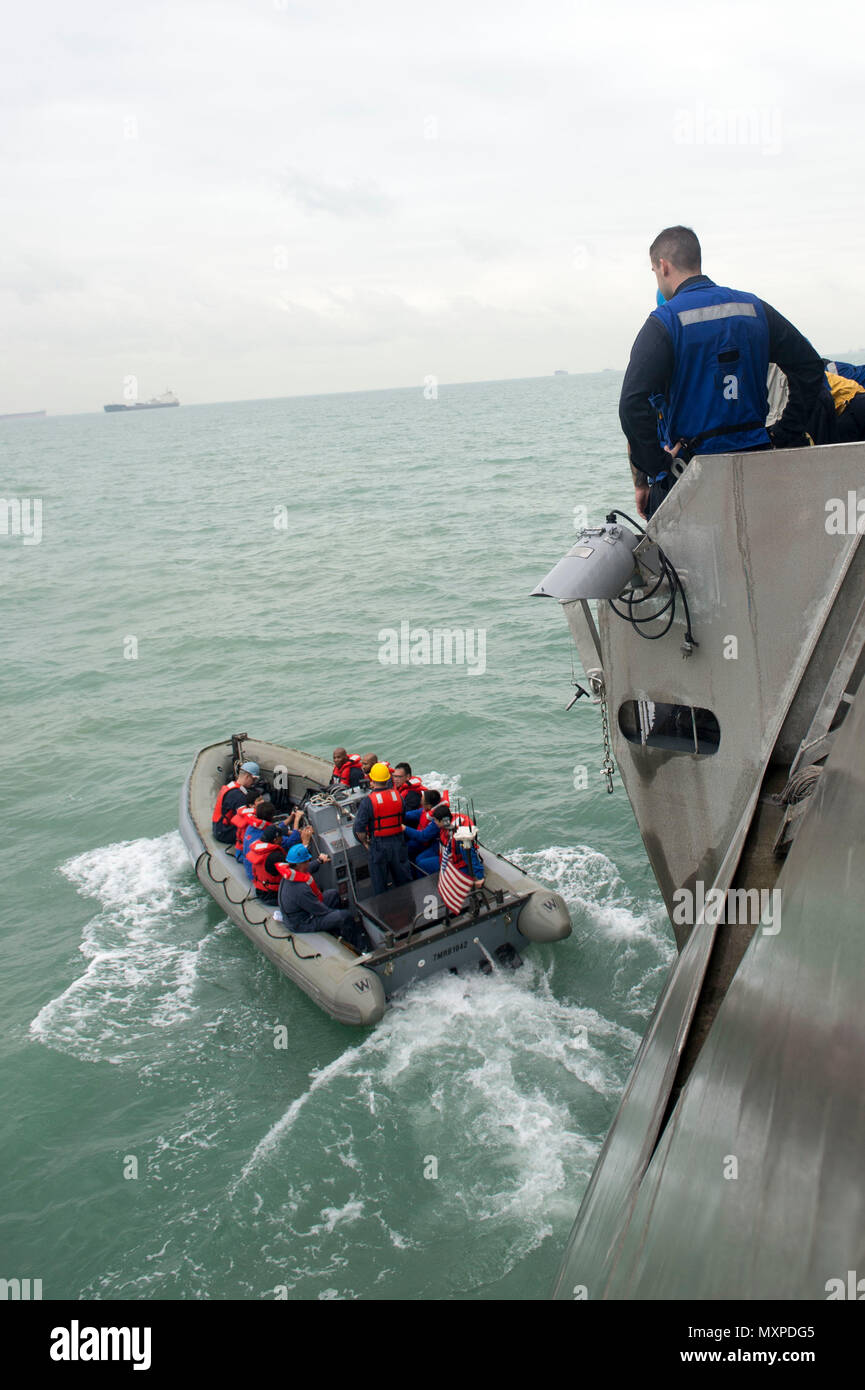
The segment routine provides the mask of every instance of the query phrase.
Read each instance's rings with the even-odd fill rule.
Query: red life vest
[[[241,849],[246,830],[251,827],[262,829],[268,822],[255,816],[253,806],[245,806],[239,808],[231,819],[231,824],[237,828],[235,847],[236,852]]]
[[[454,838],[451,842],[451,862],[455,868],[461,870],[471,877],[475,876],[469,859],[465,857],[462,848]],[[444,831],[439,835],[443,846],[447,846],[452,832]],[[461,823],[466,824],[472,824],[466,816]]]
[[[253,882],[256,890],[264,892],[275,892],[279,885],[279,875],[275,872],[269,872],[265,867],[265,861],[269,855],[275,851],[284,852],[279,843],[263,840],[257,840],[250,846],[246,857],[252,871]]]
[[[350,774],[353,767],[361,768],[361,759],[360,755],[354,755],[350,754],[340,768],[334,765],[332,773],[332,780],[339,782],[346,786],[350,786]]]
[[[417,791],[422,794],[427,789],[420,778],[416,776],[411,776],[398,790],[404,801],[410,791]]]
[[[297,868],[286,862],[280,862],[275,867],[278,875],[292,882],[308,883],[313,892],[319,901],[323,901],[323,896],[321,891],[312,875]]]
[[[423,807],[421,812],[421,816],[417,827],[419,830],[426,828],[432,818],[432,812]],[[438,804],[449,805],[449,790],[443,790],[440,795],[440,801]],[[423,790],[428,790],[424,786]]]
[[[443,846],[447,844],[451,834],[461,826],[467,826],[473,829],[475,824],[469,816],[456,812],[451,815],[451,825],[447,830],[443,829],[440,833],[439,837],[440,841]],[[453,849],[458,853],[455,841]]]
[[[222,825],[226,827],[229,823],[228,819],[223,816],[222,809],[223,800],[228,791],[239,788],[239,783],[234,780],[222,786],[219,792],[213,813],[212,822],[213,826]]]
[[[370,795],[374,821],[372,830],[373,836],[382,837],[400,834],[404,832],[403,813],[403,802],[398,792],[392,787],[381,791],[372,791]]]

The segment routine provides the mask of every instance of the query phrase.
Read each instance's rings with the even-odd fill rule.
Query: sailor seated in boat
[[[240,806],[231,818],[231,824],[236,828],[236,835],[234,849],[235,857],[239,859],[243,856],[243,843],[247,829],[252,828],[263,829],[265,825],[273,821],[276,814],[275,808],[267,795],[261,795],[256,798],[254,803]]]
[[[252,841],[247,848],[246,863],[251,872],[256,899],[276,906],[279,884],[278,867],[293,849],[306,847],[311,839],[313,832],[312,826],[284,835],[285,827],[277,823],[265,825],[263,830],[253,834]],[[325,854],[320,854],[310,872],[317,872],[330,858]]]
[[[438,874],[440,863],[440,849],[447,841],[447,836],[451,826],[451,807],[440,800],[432,809],[428,823],[423,829],[414,830],[407,827],[405,834],[410,847],[415,846],[415,867],[424,874]]]
[[[418,830],[424,829],[428,824],[434,809],[442,800],[442,795],[436,789],[423,787],[421,804],[414,810],[404,811],[404,818],[406,826]]]
[[[278,902],[283,921],[292,932],[326,932],[345,940],[360,953],[371,950],[372,944],[364,929],[354,918],[350,911],[339,908],[339,891],[335,889],[321,891],[313,880],[314,863],[308,849],[302,845],[297,845],[288,851],[285,861],[277,865],[279,880]]]
[[[458,826],[453,835],[451,853],[451,863],[461,872],[471,877],[474,886],[482,886],[485,878],[485,867],[476,846],[478,833],[477,828],[466,819],[463,824]]]
[[[472,881],[473,886],[481,886],[485,878],[485,867],[476,846],[478,830],[467,816],[452,812],[449,806],[441,802],[433,811],[433,820],[439,831],[438,844],[418,856],[417,866],[430,874],[439,872],[443,850],[450,845],[450,861],[453,867]]]
[[[235,857],[245,865],[249,879],[253,878],[252,867],[248,858],[248,852],[254,842],[261,837],[260,832],[274,822],[280,830],[282,847],[286,850],[299,843],[308,843],[312,835],[312,827],[300,828],[304,813],[296,809],[286,820],[275,822],[276,812],[272,802],[262,797],[253,808],[241,808],[232,820],[238,828],[239,845],[235,846]]]
[[[355,754],[349,754],[344,748],[340,747],[333,750],[333,766],[331,778],[331,783],[338,783],[350,789],[362,785],[365,778],[361,757]]]
[[[398,791],[403,801],[403,809],[407,824],[413,823],[407,820],[408,814],[419,813],[422,807],[422,795],[424,788],[420,778],[413,776],[411,766],[406,762],[399,762],[393,770],[392,779],[394,788]]]
[[[417,813],[411,812],[406,814],[406,827],[405,834],[410,859],[415,862],[419,855],[430,849],[436,850],[440,826],[433,816],[435,810],[442,802],[440,793],[434,789],[424,789],[422,807]],[[413,825],[412,818],[417,823]]]
[[[233,844],[236,836],[236,829],[232,822],[232,817],[240,807],[252,803],[263,789],[259,784],[260,768],[257,763],[250,761],[242,764],[236,775],[236,779],[226,784],[220,789],[214,808],[211,827],[214,838],[224,844]]]
[[[371,772],[373,767],[380,765],[386,768],[391,779],[393,778],[395,770],[386,759],[380,759],[375,753],[367,753],[362,756],[361,761],[361,766],[363,774],[363,780],[362,785],[368,787],[372,783]]]
[[[265,903],[275,905],[280,881],[277,871],[278,864],[286,859],[286,851],[282,842],[281,828],[274,824],[270,824],[260,831],[248,848],[246,862],[251,869],[254,888],[256,898]]]

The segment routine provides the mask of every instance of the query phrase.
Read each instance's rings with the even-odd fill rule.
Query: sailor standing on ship
[[[635,340],[621,393],[619,415],[628,443],[638,511],[650,518],[694,454],[728,453],[801,446],[811,442],[805,431],[823,381],[823,362],[806,338],[771,306],[752,294],[719,286],[702,274],[700,243],[691,229],[680,226],[664,229],[650,246],[650,263],[664,301],[652,312]],[[779,364],[787,378],[790,396],[781,419],[768,431],[765,426],[768,411],[767,376],[770,361]]]

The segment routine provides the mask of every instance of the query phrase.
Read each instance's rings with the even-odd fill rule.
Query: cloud
[[[672,0],[662,14],[633,0],[606,9],[552,0],[535,11],[486,0],[442,0],[431,10],[392,1],[297,3],[293,0],[152,0],[144,10],[104,0],[17,8],[4,33],[0,142],[5,167],[0,288],[5,335],[13,343],[4,366],[4,410],[97,408],[133,372],[147,395],[170,381],[184,401],[397,385],[434,373],[443,381],[619,366],[655,296],[645,251],[658,228],[681,219],[697,228],[710,275],[769,299],[819,345],[860,341],[865,298],[855,144],[836,135],[855,110],[859,47],[793,7],[730,5],[723,13]],[[755,106],[781,148],[769,158],[759,142],[701,143],[705,112],[696,103],[731,114]],[[672,78],[671,55],[687,42],[687,83]]]
[[[295,200],[299,206],[309,212],[324,212],[340,217],[350,217],[356,214],[365,217],[385,217],[396,209],[396,201],[378,188],[372,180],[355,180],[345,185],[311,177],[296,170],[290,170],[280,179],[280,188],[283,194]]]

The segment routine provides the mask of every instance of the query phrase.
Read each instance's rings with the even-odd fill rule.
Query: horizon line
[[[299,400],[342,395],[369,394],[397,391],[424,391],[424,382],[419,385],[344,389],[336,391],[318,391],[276,396],[192,401],[186,403],[187,408],[214,405],[267,403],[284,400]],[[437,389],[533,380],[545,380],[555,376],[559,373],[574,377],[586,375],[614,374],[626,370],[618,367],[606,367],[589,371],[571,371],[567,369],[557,369],[549,373],[511,378],[496,378],[446,382],[436,381]],[[104,406],[76,411],[65,410],[52,413],[50,409],[45,409],[46,418],[67,418],[81,415],[104,413]],[[39,414],[39,411],[12,411],[4,413],[10,416]]]

